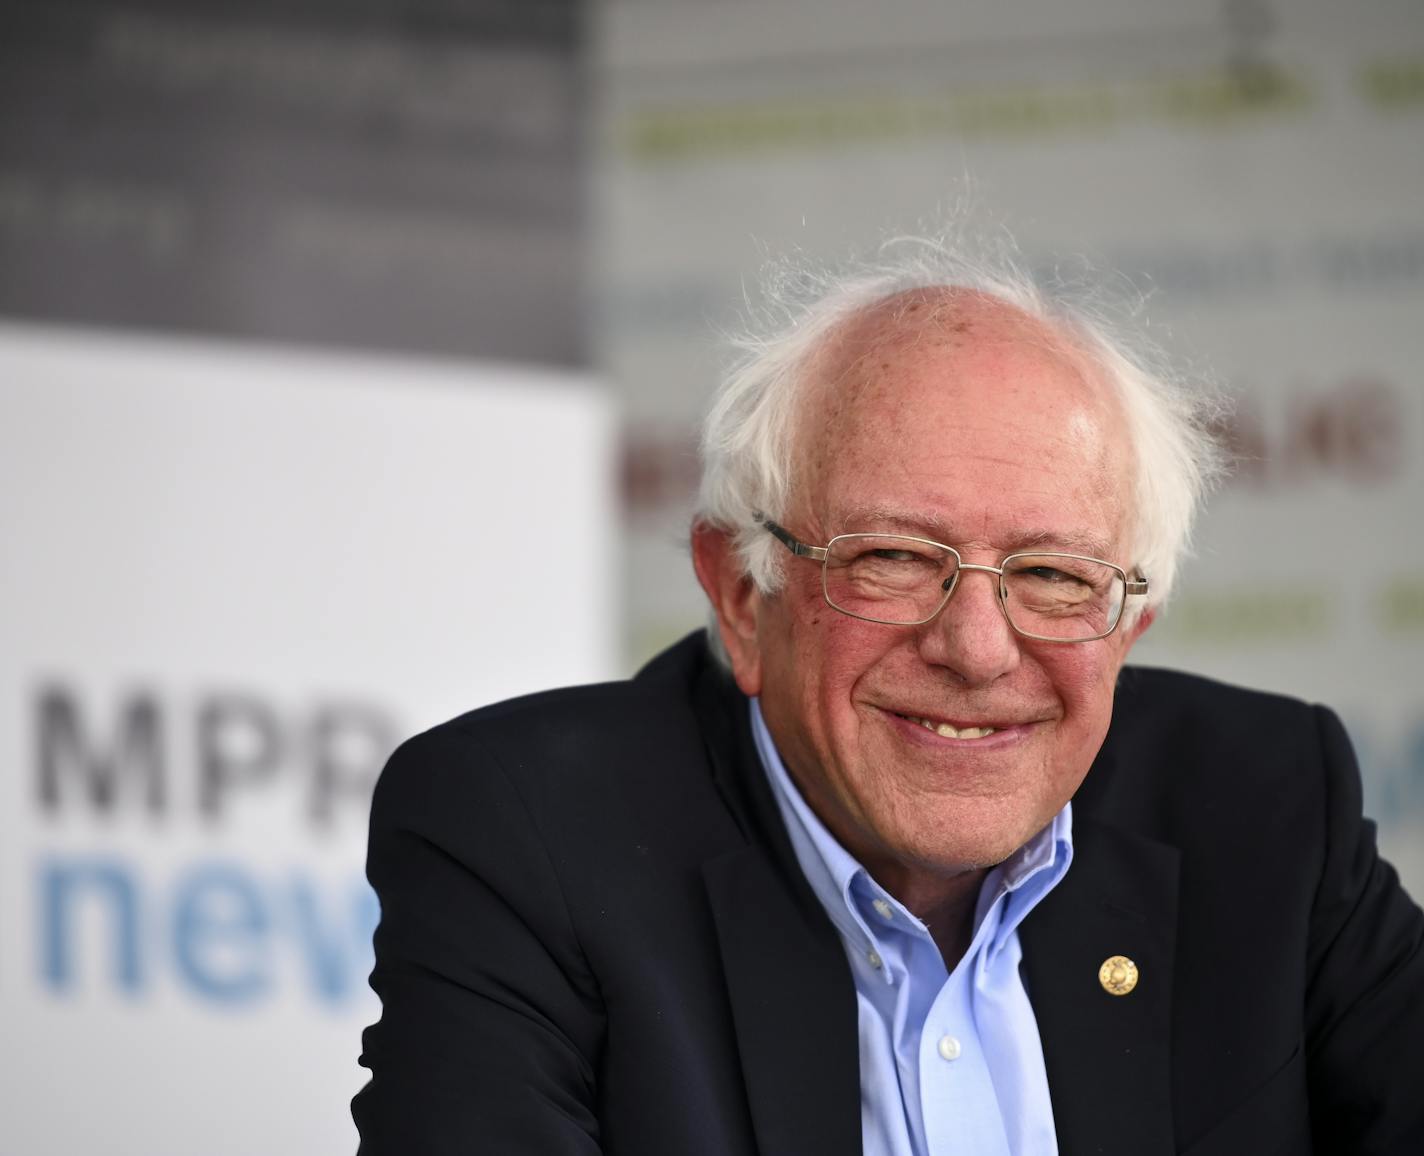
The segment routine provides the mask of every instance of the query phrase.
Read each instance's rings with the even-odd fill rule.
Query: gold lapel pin
[[[1113,996],[1124,996],[1133,991],[1138,983],[1139,973],[1134,961],[1122,955],[1114,955],[1103,962],[1098,973],[1099,982],[1104,990]]]

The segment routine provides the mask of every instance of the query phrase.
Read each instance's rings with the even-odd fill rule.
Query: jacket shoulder
[[[699,632],[657,656],[631,679],[557,688],[524,695],[473,709],[427,731],[448,741],[466,739],[497,747],[513,744],[537,750],[545,760],[566,755],[585,761],[603,749],[632,743],[645,748],[670,732],[697,728],[692,686],[708,661]]]
[[[1312,708],[1306,702],[1288,695],[1239,686],[1201,675],[1165,668],[1146,666],[1125,666],[1119,676],[1115,701],[1114,724],[1130,727],[1144,713],[1155,719],[1196,717],[1205,712],[1223,716],[1226,723],[1241,716],[1271,722],[1297,720]]]
[[[534,718],[561,717],[576,718],[589,714],[626,709],[638,709],[659,698],[688,699],[697,678],[711,661],[700,631],[655,656],[631,678],[553,688],[514,697],[474,708],[431,728],[431,733],[446,731],[471,732],[508,725],[517,726]]]
[[[1287,762],[1308,758],[1318,747],[1322,726],[1340,727],[1332,712],[1287,695],[1241,687],[1194,674],[1153,667],[1125,667],[1120,675],[1114,701],[1112,723],[1099,762],[1127,759],[1175,763],[1259,762],[1263,769],[1283,760]]]
[[[620,809],[619,799],[647,798],[650,806],[670,805],[677,793],[710,787],[704,725],[692,687],[706,666],[699,635],[691,637],[650,663],[632,679],[554,689],[521,696],[468,711],[407,740],[395,751],[378,781],[373,812],[387,810],[396,798],[424,797],[426,806],[444,804],[468,809],[491,788],[485,785],[492,778],[502,779],[532,810],[610,814]]]
[[[1074,804],[1105,817],[1146,814],[1166,830],[1210,812],[1215,823],[1230,827],[1234,820],[1261,822],[1263,816],[1289,814],[1318,827],[1325,802],[1326,780],[1331,770],[1357,777],[1338,718],[1327,709],[1284,695],[1238,687],[1201,676],[1159,668],[1127,667],[1120,674],[1109,734]],[[1331,757],[1343,746],[1342,758]]]

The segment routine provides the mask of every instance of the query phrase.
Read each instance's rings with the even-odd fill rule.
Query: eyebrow
[[[845,525],[872,531],[882,529],[914,536],[928,537],[947,545],[955,545],[955,534],[950,524],[938,517],[901,508],[874,506],[855,509],[846,515]],[[1097,535],[1078,531],[1034,528],[1015,533],[1008,542],[1008,552],[1043,550],[1078,553],[1106,559],[1110,550],[1110,544]]]
[[[1016,549],[1046,549],[1050,548],[1091,555],[1098,558],[1106,558],[1110,548],[1108,543],[1098,536],[1086,533],[1042,530],[1035,530],[1016,537]]]

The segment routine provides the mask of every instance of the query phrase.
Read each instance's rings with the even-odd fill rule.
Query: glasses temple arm
[[[802,542],[778,524],[763,516],[758,514],[755,519],[795,555],[807,557],[821,562],[826,558],[827,552],[824,547],[814,547]]]

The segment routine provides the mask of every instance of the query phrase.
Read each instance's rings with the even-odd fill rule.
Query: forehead
[[[853,529],[847,522],[903,511],[902,520],[953,533],[958,541],[1002,542],[1032,536],[1117,541],[1122,535],[1132,464],[1125,423],[1114,394],[1092,363],[1067,337],[1005,303],[963,291],[937,290],[900,294],[853,317],[834,332],[811,364],[796,418],[797,499],[828,533]]]

